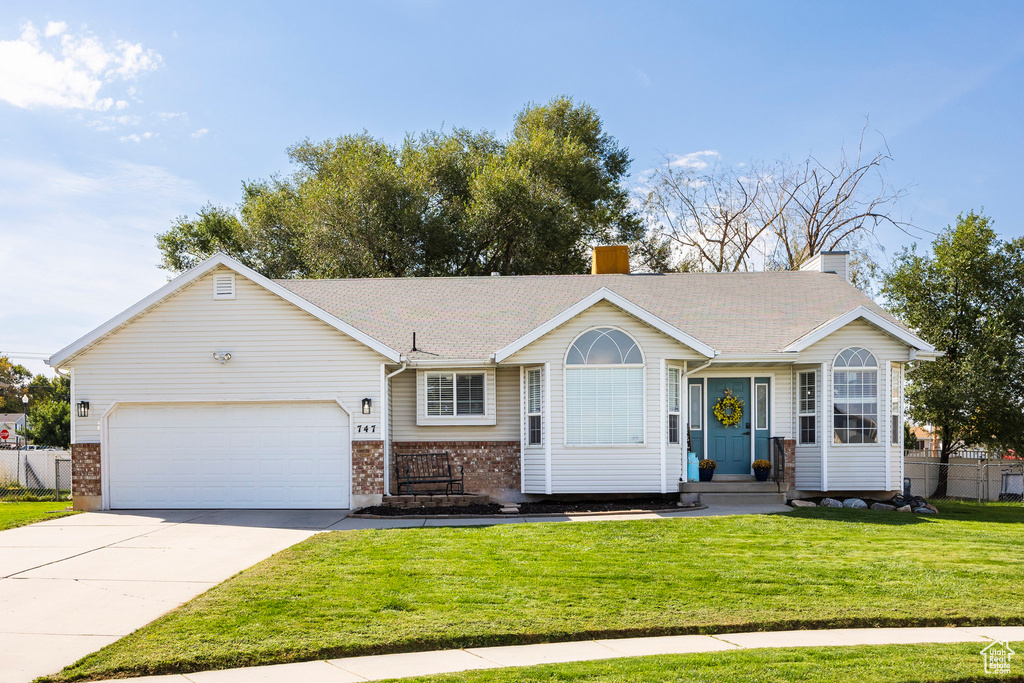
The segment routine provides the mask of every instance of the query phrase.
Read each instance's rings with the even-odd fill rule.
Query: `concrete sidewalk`
[[[679,654],[769,648],[977,642],[980,650],[986,643],[997,641],[1024,641],[1024,627],[961,627],[895,628],[735,633],[712,636],[696,635],[598,640],[560,643],[481,648],[359,657],[152,677],[117,679],[117,683],[252,683],[348,683],[486,669],[669,654]]]

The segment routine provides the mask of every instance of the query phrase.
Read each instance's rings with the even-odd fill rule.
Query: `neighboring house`
[[[920,449],[938,453],[942,447],[942,442],[941,437],[937,428],[931,425],[911,425],[910,428],[911,433],[915,438]]]
[[[466,489],[506,499],[548,494],[662,493],[676,491],[684,468],[687,433],[698,455],[719,461],[718,475],[749,476],[753,459],[768,456],[769,436],[783,437],[789,454],[787,477],[794,490],[890,492],[902,482],[902,372],[907,361],[934,357],[934,350],[846,281],[848,255],[837,252],[816,257],[802,272],[300,280],[269,280],[223,254],[212,257],[50,358],[48,364],[71,376],[75,508],[249,507],[336,508],[374,504],[395,487],[391,461],[394,453],[444,451],[465,468]],[[728,389],[745,404],[741,425],[725,428],[712,410]]]
[[[0,444],[13,446],[24,439],[24,435],[27,417],[25,413],[16,413],[12,414],[0,414]],[[8,434],[5,440],[2,435],[5,431]]]

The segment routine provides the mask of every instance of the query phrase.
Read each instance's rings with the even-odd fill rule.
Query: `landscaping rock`
[[[855,498],[850,498],[843,501],[843,507],[855,509],[867,509],[867,504],[863,500]]]
[[[839,508],[843,508],[843,503],[838,500],[830,498],[826,498],[820,502],[821,507]]]
[[[927,507],[918,507],[913,509],[913,512],[919,514],[925,514],[932,515],[936,514],[936,511]]]
[[[896,511],[901,512],[908,512],[906,513],[912,512],[912,509],[910,505],[905,505],[896,509]]]
[[[817,507],[816,503],[812,501],[795,499],[791,500],[789,504],[794,507]]]
[[[875,503],[870,506],[870,509],[874,510],[887,511],[892,511],[897,510],[895,506],[884,503]]]

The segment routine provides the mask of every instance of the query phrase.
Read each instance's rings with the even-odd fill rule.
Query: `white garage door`
[[[348,417],[336,403],[291,402],[287,403],[183,403],[122,405],[109,417],[109,491],[111,508],[348,508],[350,481],[350,447]]]

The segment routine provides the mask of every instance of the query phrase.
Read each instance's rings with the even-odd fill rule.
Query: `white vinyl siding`
[[[565,372],[566,390],[566,444],[571,446],[586,445],[638,445],[644,443],[644,369],[640,367],[582,367],[568,367]]]
[[[90,402],[89,417],[74,419],[74,443],[99,443],[101,418],[113,402],[163,402],[273,400],[340,400],[354,412],[352,438],[381,440],[381,367],[384,357],[242,276],[235,276],[235,300],[213,300],[214,276],[227,272],[224,268],[204,276],[72,360],[75,388],[72,404],[82,399]],[[374,405],[371,415],[362,415],[358,409],[363,398],[370,398]],[[215,351],[232,353],[232,359],[223,365],[211,357]],[[276,425],[270,424],[262,438],[275,439]],[[188,425],[183,425],[182,439],[189,439]],[[357,433],[359,425],[365,425],[369,431]]]
[[[665,481],[661,477],[661,450],[664,433],[661,416],[662,386],[659,375],[662,358],[677,366],[688,360],[691,366],[707,359],[607,302],[600,302],[521,350],[505,361],[509,364],[535,365],[551,363],[551,434],[546,434],[552,449],[551,487],[552,493],[659,492],[667,487],[672,491],[678,482],[682,460],[681,446],[674,446],[667,451]],[[565,446],[564,413],[566,406],[564,360],[568,347],[579,334],[592,327],[618,327],[632,336],[642,350],[646,365],[643,369],[645,392],[644,444],[626,447]],[[524,493],[545,493],[544,449],[526,448],[524,459]]]

